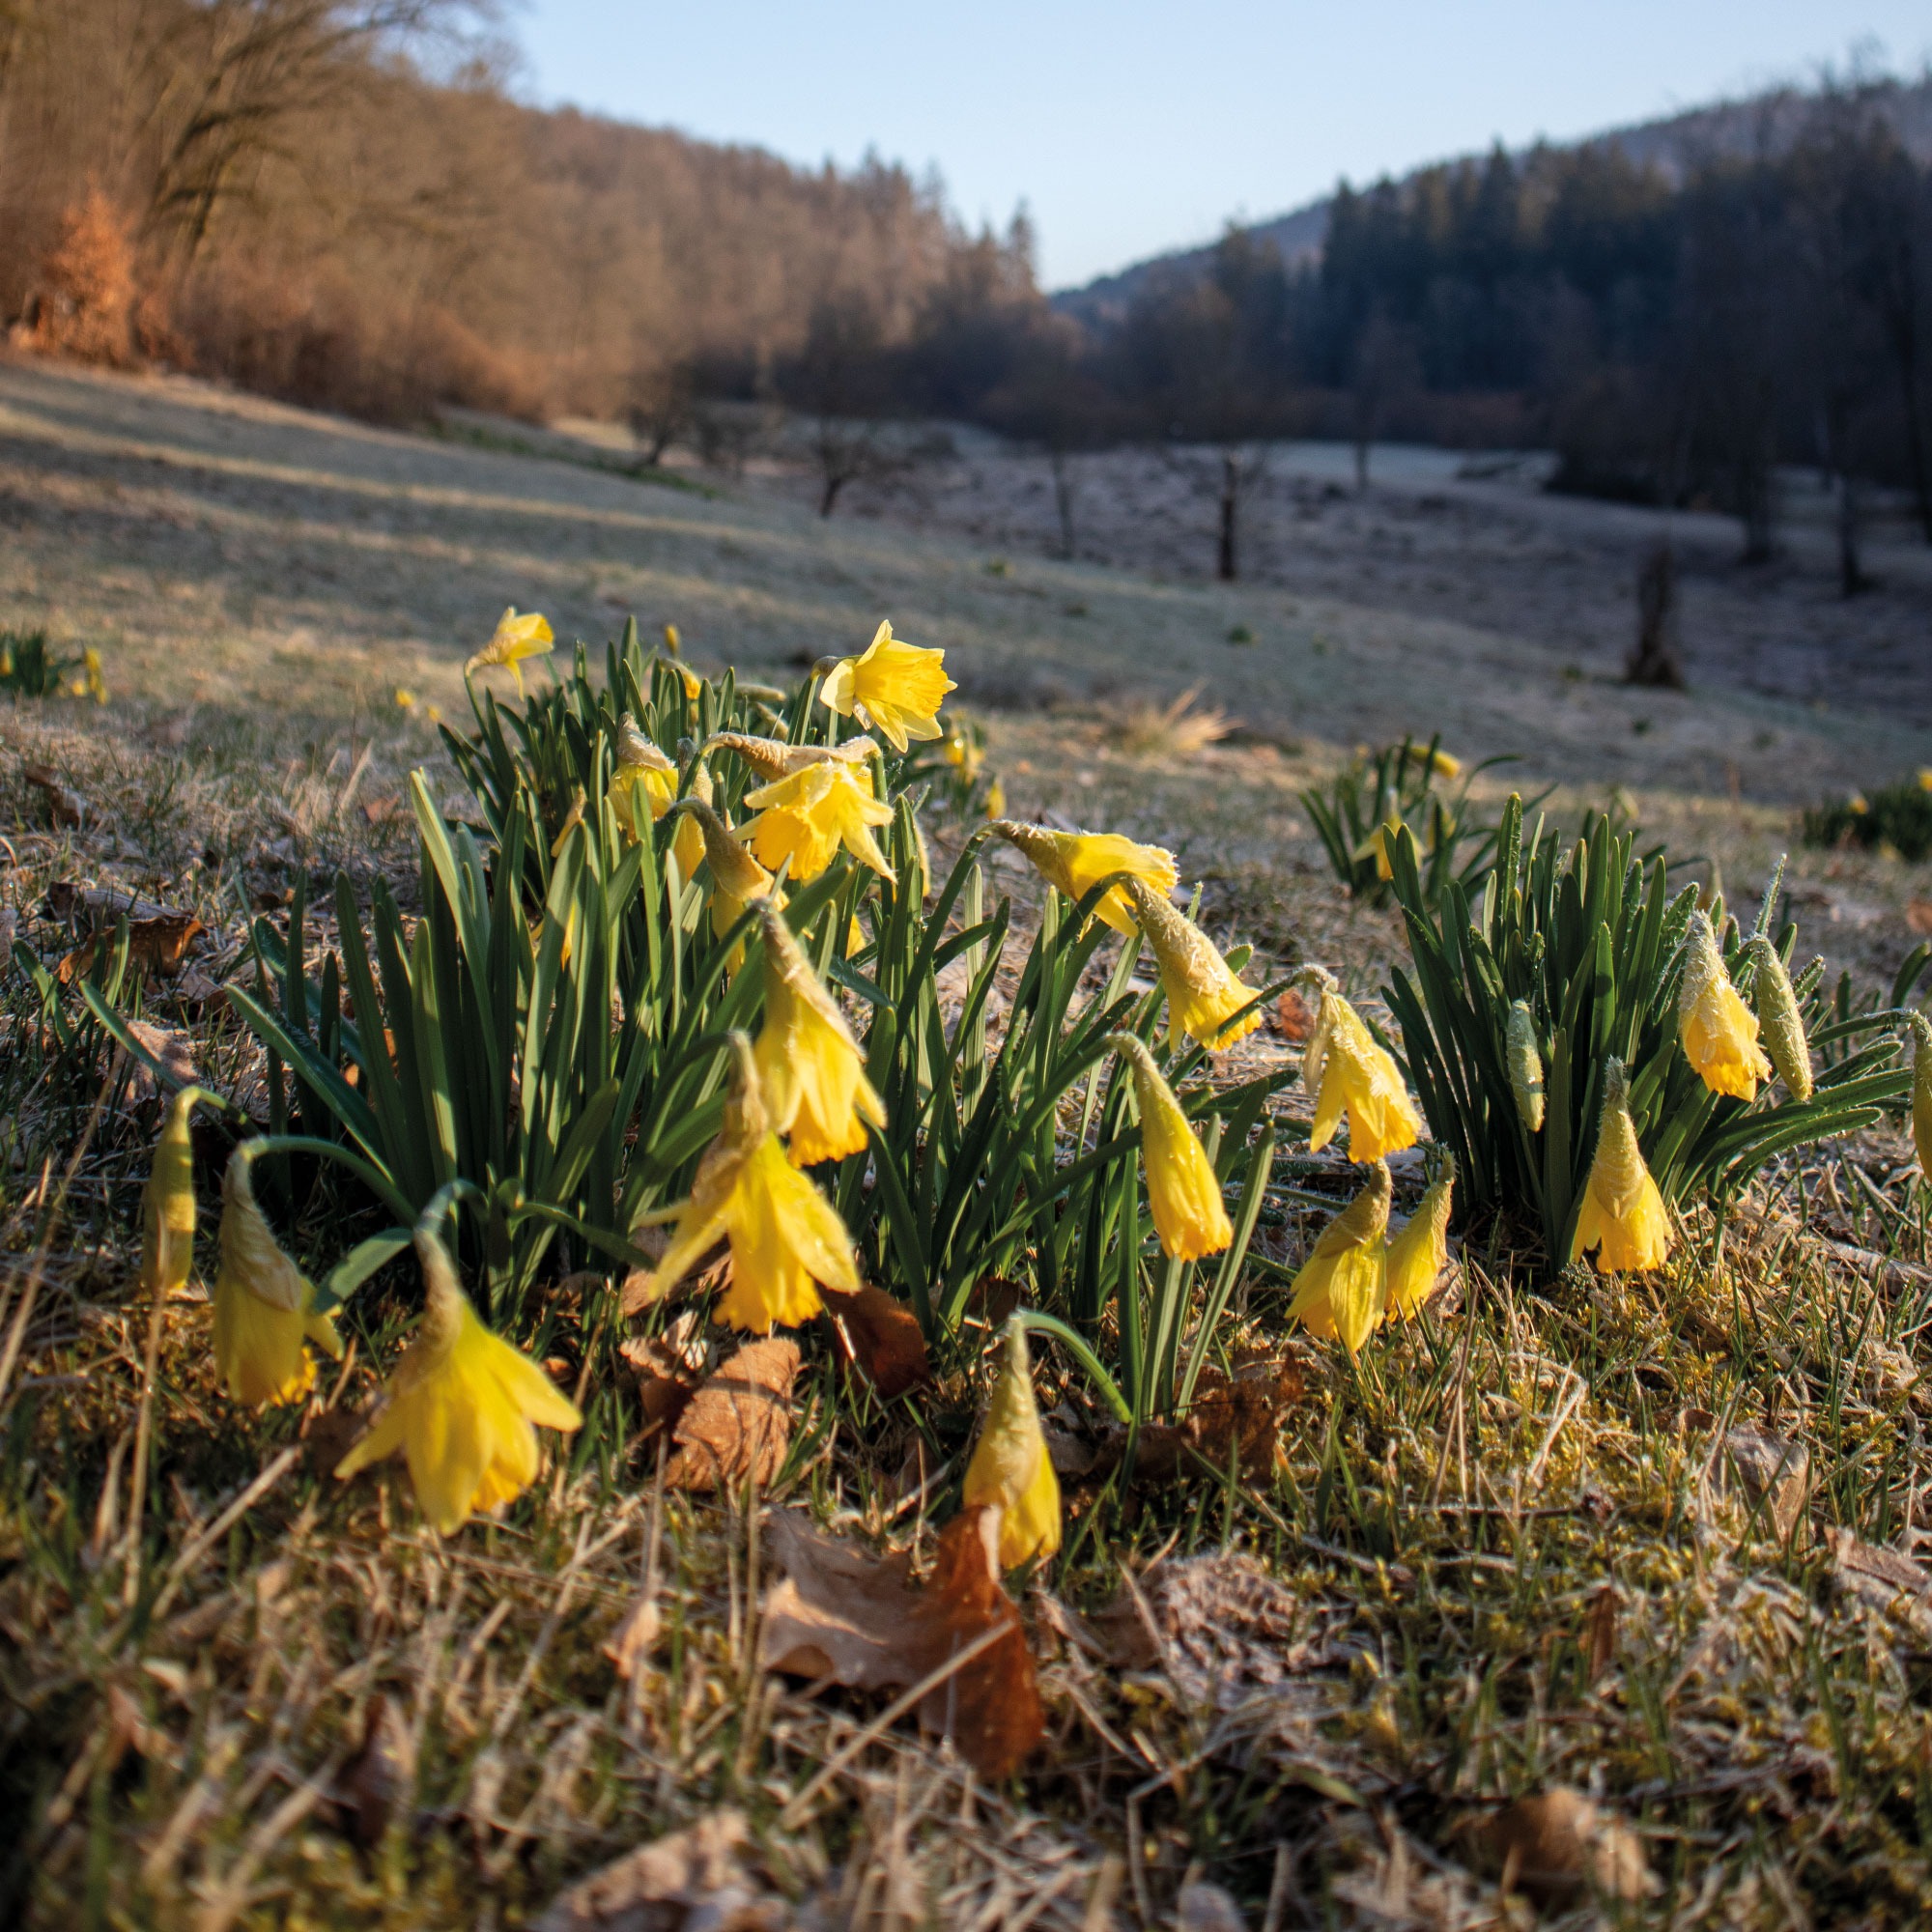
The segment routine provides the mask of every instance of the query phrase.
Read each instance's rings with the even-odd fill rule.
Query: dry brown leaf
[[[685,1932],[686,1927],[701,1924],[710,1932],[782,1932],[792,1919],[781,1902],[761,1893],[741,1861],[750,1836],[743,1812],[726,1808],[706,1815],[688,1828],[632,1851],[559,1895],[537,1923],[537,1932]]]
[[[969,1295],[966,1312],[969,1318],[994,1328],[1002,1327],[1025,1298],[1022,1285],[1002,1276],[989,1274],[979,1278]]]
[[[660,1337],[628,1339],[619,1346],[618,1356],[624,1370],[633,1376],[644,1422],[641,1439],[650,1440],[663,1431],[677,1425],[700,1383],[701,1350],[696,1363],[668,1330]]]
[[[22,780],[41,792],[56,824],[76,827],[83,825],[89,813],[88,802],[82,794],[66,785],[57,773],[45,766],[27,764],[22,769]]]
[[[1757,1511],[1760,1522],[1775,1532],[1779,1543],[1788,1542],[1809,1502],[1810,1479],[1808,1452],[1801,1445],[1747,1425],[1730,1430],[1723,1442],[1724,1461],[1735,1475],[1747,1508]]]
[[[1932,1632],[1932,1575],[1912,1559],[1889,1548],[1863,1544],[1849,1532],[1840,1532],[1835,1545],[1834,1579],[1839,1590],[1883,1613],[1902,1618],[1921,1632]]]
[[[745,1346],[696,1391],[673,1430],[675,1451],[665,1467],[666,1487],[674,1490],[736,1489],[750,1478],[762,1488],[774,1480],[784,1459],[792,1428],[791,1389],[802,1359],[796,1342],[776,1335]]]
[[[894,1400],[927,1380],[929,1368],[924,1337],[912,1308],[869,1283],[856,1294],[826,1293],[825,1306],[835,1324],[842,1362],[858,1368],[885,1402]]]
[[[603,1652],[620,1677],[628,1681],[654,1647],[662,1627],[662,1619],[657,1605],[655,1588],[640,1592],[603,1646]]]
[[[73,881],[64,880],[49,884],[43,898],[50,918],[63,923],[87,913],[89,926],[111,925],[124,916],[131,922],[173,916],[178,910],[115,887],[87,887]]]
[[[1227,1709],[1298,1675],[1345,1661],[1347,1656],[1313,1622],[1294,1592],[1243,1555],[1226,1552],[1160,1562],[1139,1579],[1127,1577],[1113,1602],[1089,1621],[1105,1661],[1123,1670],[1162,1669],[1188,1703]]]
[[[373,828],[406,815],[407,809],[401,796],[392,794],[371,798],[363,802],[361,810],[367,823]]]
[[[1177,1932],[1246,1932],[1246,1921],[1237,1903],[1229,1891],[1205,1881],[1182,1885],[1176,1898],[1174,1924]]]
[[[194,1082],[198,1072],[192,1040],[186,1034],[139,1019],[127,1022],[128,1034],[151,1055],[170,1079],[183,1086]],[[158,1087],[155,1076],[145,1064],[128,1056],[129,1093],[136,1101],[154,1097]]]
[[[1044,1727],[1035,1667],[1016,1607],[1002,1586],[997,1559],[998,1511],[968,1508],[950,1521],[939,1536],[932,1572],[923,1587],[912,1581],[906,1556],[874,1557],[852,1544],[824,1536],[795,1512],[772,1518],[770,1544],[786,1576],[768,1595],[762,1621],[763,1660],[768,1669],[875,1691],[921,1685],[967,1646],[990,1636],[988,1646],[925,1693],[919,1710],[923,1727],[952,1738],[962,1755],[983,1776],[996,1781],[1011,1774],[1035,1750]]]
[[[128,923],[128,964],[130,971],[171,978],[181,971],[189,946],[206,928],[196,916],[184,913],[171,913],[161,917]],[[99,956],[107,956],[116,943],[115,929],[99,930],[61,959],[54,972],[64,985],[85,976]]]
[[[1609,1667],[1615,1653],[1618,1623],[1618,1600],[1614,1584],[1605,1581],[1593,1596],[1586,1620],[1586,1641],[1590,1683],[1595,1684]]]
[[[1264,1479],[1273,1473],[1277,1458],[1282,1415],[1302,1393],[1298,1370],[1278,1371],[1268,1362],[1240,1371],[1232,1381],[1211,1364],[1204,1369],[1197,1384],[1194,1406],[1181,1423],[1144,1426],[1135,1442],[1134,1475],[1137,1480],[1166,1480],[1204,1472],[1203,1465],[1224,1472],[1236,1456],[1241,1476]],[[1102,1471],[1116,1466],[1125,1448],[1126,1429],[1117,1427],[1097,1463]]]
[[[1290,987],[1279,996],[1274,1007],[1275,1029],[1291,1043],[1299,1044],[1305,1042],[1313,1030],[1316,1014],[1297,988]]]
[[[1478,1845],[1507,1890],[1520,1889],[1539,1905],[1561,1906],[1577,1898],[1587,1888],[1620,1900],[1639,1900],[1657,1888],[1640,1839],[1625,1825],[1574,1788],[1556,1785],[1544,1793],[1516,1801],[1480,1825],[1475,1834]]]
[[[390,1697],[379,1692],[367,1706],[362,1744],[338,1779],[338,1800],[346,1811],[352,1835],[365,1849],[381,1842],[412,1779],[410,1730]]]
[[[1913,932],[1922,935],[1932,935],[1932,900],[1914,898],[1908,904],[1906,915],[1907,923]]]

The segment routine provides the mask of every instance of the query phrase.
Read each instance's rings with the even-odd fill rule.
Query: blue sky
[[[755,143],[799,162],[852,164],[870,148],[920,172],[936,165],[966,220],[1004,223],[1023,198],[1034,215],[1047,285],[1067,285],[1165,248],[1211,238],[1229,217],[1264,218],[1324,192],[1343,173],[1358,181],[1490,144],[1570,137],[1847,63],[1861,45],[1895,70],[1918,71],[1932,55],[1932,17],[1922,0],[1354,0],[1345,5],[1210,0],[1162,6],[1144,0],[978,0],[952,7],[861,0],[697,0],[671,7],[632,0],[525,0],[511,23],[526,55],[525,95],[721,140]]]

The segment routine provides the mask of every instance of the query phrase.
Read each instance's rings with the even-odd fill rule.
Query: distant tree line
[[[1363,482],[1380,439],[1555,449],[1557,487],[1656,503],[1710,503],[1737,515],[1752,556],[1773,547],[1779,463],[1815,464],[1837,488],[1844,583],[1858,587],[1862,506],[1873,484],[1905,489],[1932,541],[1932,172],[1902,144],[1886,110],[1894,84],[1834,86],[1766,115],[1762,141],[1665,172],[1605,143],[1449,164],[1336,196],[1321,259],[1290,265],[1254,234],[1231,229],[1204,268],[1147,275],[1123,313],[1090,330],[1054,309],[1038,289],[1028,222],[974,235],[951,217],[940,186],[872,159],[846,174],[509,99],[488,0],[0,0],[0,320],[17,338],[103,359],[162,358],[307,402],[395,418],[465,403],[537,416],[573,412],[629,420],[645,463],[684,441],[724,464],[743,455],[751,419],[787,411],[805,425],[828,515],[854,480],[889,475],[918,454],[908,424],[936,418],[981,423],[1028,441],[1051,463],[1065,548],[1073,548],[1076,456],[1125,439],[1157,444],[1219,504],[1218,568],[1238,571],[1241,505],[1282,438],[1350,438]]]
[[[1375,442],[1391,435],[1461,445],[1553,448],[1555,488],[1652,504],[1706,504],[1738,516],[1748,558],[1773,551],[1779,464],[1814,465],[1837,492],[1841,575],[1847,591],[1860,587],[1862,505],[1873,483],[1904,490],[1932,541],[1932,172],[1901,143],[1885,109],[1892,83],[1827,88],[1800,104],[1780,98],[1754,151],[1715,153],[1672,172],[1632,159],[1613,143],[1489,156],[1362,189],[1339,188],[1320,261],[1289,266],[1265,241],[1231,228],[1206,264],[1148,275],[1117,319],[1088,331],[1056,314],[1035,292],[1023,236],[957,253],[895,339],[863,288],[815,312],[802,351],[778,366],[776,387],[798,407],[837,417],[931,413],[982,422],[1030,440],[1053,462],[1067,547],[1073,536],[1065,465],[1072,453],[1130,438],[1165,445],[1221,503],[1219,568],[1235,574],[1239,502],[1274,440],[1307,434],[1353,440],[1363,482]]]

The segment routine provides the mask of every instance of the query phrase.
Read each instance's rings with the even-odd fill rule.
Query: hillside
[[[1632,161],[1678,181],[1701,159],[1714,156],[1745,156],[1779,149],[1795,135],[1811,97],[1798,90],[1784,89],[1736,101],[1725,101],[1610,130],[1565,147],[1619,149]],[[1199,274],[1212,258],[1212,242],[1154,256],[1051,298],[1054,308],[1093,328],[1118,324],[1138,293],[1155,276]],[[1319,259],[1325,242],[1332,197],[1324,196],[1290,212],[1251,224],[1248,233],[1258,242],[1273,245],[1289,268]],[[1932,77],[1909,83],[1886,82],[1874,89],[1874,103],[1910,153],[1922,162],[1932,158]],[[1455,167],[1481,160],[1474,153],[1427,167]],[[1419,166],[1401,179],[1406,184],[1429,170]]]

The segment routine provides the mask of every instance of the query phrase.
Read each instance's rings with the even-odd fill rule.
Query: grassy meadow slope
[[[386,1475],[349,1489],[328,1474],[412,1313],[406,1294],[356,1309],[350,1353],[301,1405],[247,1414],[216,1383],[199,1288],[149,1309],[131,1261],[156,1111],[90,1111],[99,1067],[59,1067],[32,984],[10,975],[0,1087],[0,1899],[41,1925],[867,1928],[1529,1927],[1537,1898],[1565,1925],[1922,1925],[1932,1895],[1922,1510],[1932,1478],[1925,1196],[1895,1122],[1792,1159],[1721,1228],[1695,1208],[1667,1270],[1550,1280],[1494,1227],[1470,1231],[1458,1284],[1354,1357],[1288,1324],[1286,1281],[1358,1176],[1306,1146],[1309,1095],[1280,1094],[1278,1191],[1225,1328],[1230,1365],[1269,1367],[1263,1464],[1068,1492],[1067,1546],[1023,1591],[1049,1734],[1024,1775],[993,1787],[867,1698],[760,1673],[756,1590],[773,1551],[757,1511],[654,1491],[627,1383],[602,1391],[623,1425],[550,1464],[503,1519],[439,1538]],[[1566,640],[1319,596],[992,555],[966,537],[811,516],[777,487],[643,483],[573,462],[373,430],[200,386],[0,362],[0,625],[99,647],[112,700],[0,707],[0,918],[43,958],[67,946],[48,886],[117,886],[205,920],[194,974],[158,995],[214,1081],[262,1084],[215,981],[246,979],[250,922],[339,866],[416,890],[401,776],[441,755],[423,710],[459,716],[462,663],[511,601],[599,645],[625,618],[678,625],[697,664],[776,672],[865,644],[879,617],[947,654],[1019,814],[1048,813],[1173,844],[1216,938],[1254,941],[1262,963],[1317,957],[1369,996],[1402,945],[1394,915],[1351,903],[1329,877],[1295,792],[1365,742],[1437,728],[1464,758],[1519,753],[1482,791],[1549,784],[1566,818],[1615,790],[1697,875],[1720,863],[1739,906],[1759,889],[1806,799],[1932,764],[1932,732],[1712,687],[1668,698],[1570,674]],[[985,1378],[949,1358],[930,1388],[887,1405],[842,1381],[813,1329],[791,1462],[763,1496],[871,1542],[926,1552],[982,1406]],[[1932,865],[1794,849],[1791,902],[1802,939],[1872,982],[1895,969],[1932,911]],[[1601,1831],[1536,1838],[1566,1868],[1524,1873],[1525,1794],[1589,1791]],[[142,1390],[152,1392],[155,1481],[143,1543],[118,1512]],[[599,1895],[564,1889],[669,1832],[725,1833]],[[1079,1447],[1086,1385],[1040,1347],[1040,1388]],[[609,1649],[643,1577],[656,1630],[621,1683]],[[342,1229],[312,1213],[286,1237],[316,1276],[341,1259]],[[1233,729],[1209,744],[1159,703],[1194,687]],[[1033,876],[1007,854],[987,864],[1029,925]],[[1284,1068],[1295,1048],[1272,1024],[1242,1046]],[[1599,1918],[1581,1865],[1631,1894]],[[1751,1445],[1783,1437],[1803,1462],[1750,1463]]]

